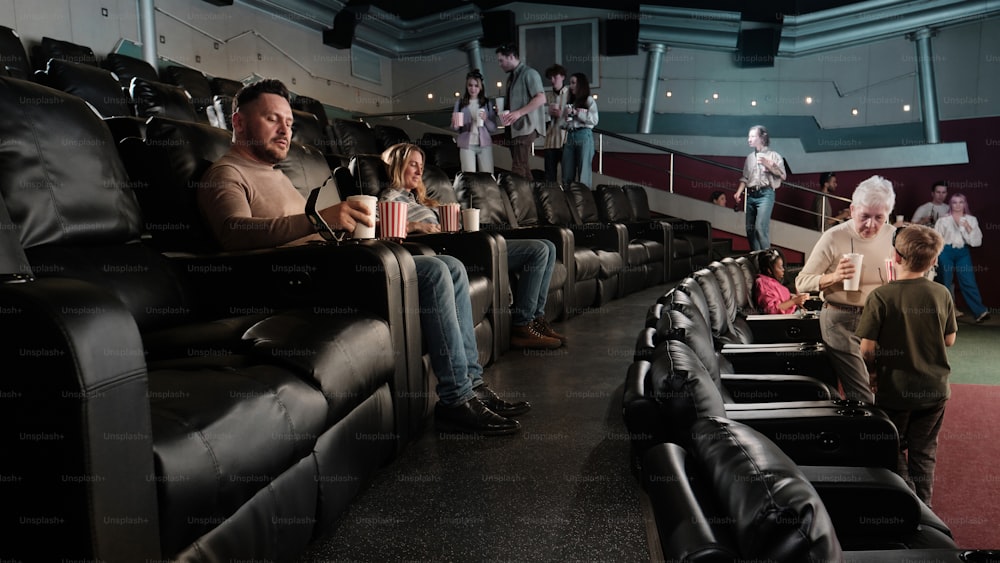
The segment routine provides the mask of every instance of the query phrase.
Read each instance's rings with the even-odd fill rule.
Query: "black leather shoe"
[[[523,414],[531,409],[530,403],[526,401],[521,401],[513,403],[507,402],[501,399],[485,382],[474,389],[477,398],[490,410],[502,416],[507,417]]]
[[[435,418],[436,428],[442,432],[452,432],[492,436],[505,435],[517,433],[520,429],[519,423],[499,415],[490,410],[477,398],[473,398],[463,404],[452,406],[445,406],[439,402],[435,407]]]

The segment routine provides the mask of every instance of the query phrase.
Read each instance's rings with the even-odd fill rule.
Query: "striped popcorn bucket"
[[[442,231],[445,232],[458,232],[460,225],[460,205],[455,203],[441,205],[438,212]]]
[[[402,239],[406,238],[407,230],[407,218],[408,206],[406,202],[388,201],[379,201],[378,206],[380,229],[380,238],[385,239]]]

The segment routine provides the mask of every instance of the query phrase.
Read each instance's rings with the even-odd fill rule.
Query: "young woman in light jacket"
[[[591,96],[589,82],[584,73],[575,73],[570,76],[568,84],[569,98],[562,117],[563,127],[568,131],[563,150],[562,164],[564,186],[579,178],[579,182],[593,189],[592,170],[592,161],[594,154],[593,128],[597,125],[599,119],[597,105]]]
[[[969,248],[981,246],[982,242],[982,234],[976,218],[969,213],[967,198],[963,194],[957,193],[950,197],[950,214],[940,217],[935,224],[935,230],[942,235],[945,244],[939,257],[937,273],[940,282],[951,291],[953,275],[957,277],[959,287],[966,304],[972,311],[976,322],[980,323],[989,318],[989,311],[984,305],[975,278],[974,269]]]
[[[478,163],[478,171],[491,173],[495,172],[492,149],[492,134],[497,130],[497,118],[496,113],[484,92],[483,77],[479,70],[475,69],[467,74],[465,93],[454,106],[452,129],[459,131],[457,142],[459,149],[461,168],[463,172],[476,172]],[[458,119],[454,114],[461,114],[461,125],[457,124]]]

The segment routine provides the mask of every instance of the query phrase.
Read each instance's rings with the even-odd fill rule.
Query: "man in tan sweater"
[[[850,219],[825,231],[814,247],[796,280],[796,289],[800,292],[820,292],[824,302],[820,315],[821,333],[826,350],[843,389],[845,398],[873,403],[874,395],[869,385],[867,369],[860,349],[860,340],[855,333],[868,293],[890,280],[885,270],[885,260],[892,257],[892,236],[895,228],[886,222],[895,204],[895,196],[891,182],[879,176],[873,176],[860,183],[852,195]],[[853,252],[863,255],[859,291],[844,290],[844,280],[854,277],[855,267],[844,255]]]
[[[204,176],[196,193],[200,210],[219,244],[226,250],[256,249],[296,244],[319,238],[304,212],[305,200],[288,179],[275,165],[286,158],[291,141],[292,114],[286,87],[277,80],[265,80],[242,89],[235,98],[233,120],[233,143],[228,153],[213,164]],[[509,403],[500,398],[483,380],[473,328],[468,278],[462,263],[451,256],[414,256],[419,292],[421,325],[438,383],[436,390],[440,399],[435,409],[436,424],[441,431],[469,433],[492,436],[517,433],[521,424],[507,417],[527,412],[531,407],[527,401]],[[352,231],[357,224],[373,225],[374,220],[363,205],[354,201],[341,203],[319,211],[334,230]]]

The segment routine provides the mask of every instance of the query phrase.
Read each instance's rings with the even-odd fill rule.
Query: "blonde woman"
[[[949,198],[950,213],[939,218],[935,224],[935,230],[942,235],[945,244],[938,259],[938,276],[941,283],[951,291],[953,276],[957,276],[958,284],[965,302],[971,310],[977,323],[981,323],[990,317],[989,311],[984,305],[975,279],[974,270],[969,247],[979,247],[982,243],[982,234],[976,218],[970,214],[966,196],[957,192]]]

